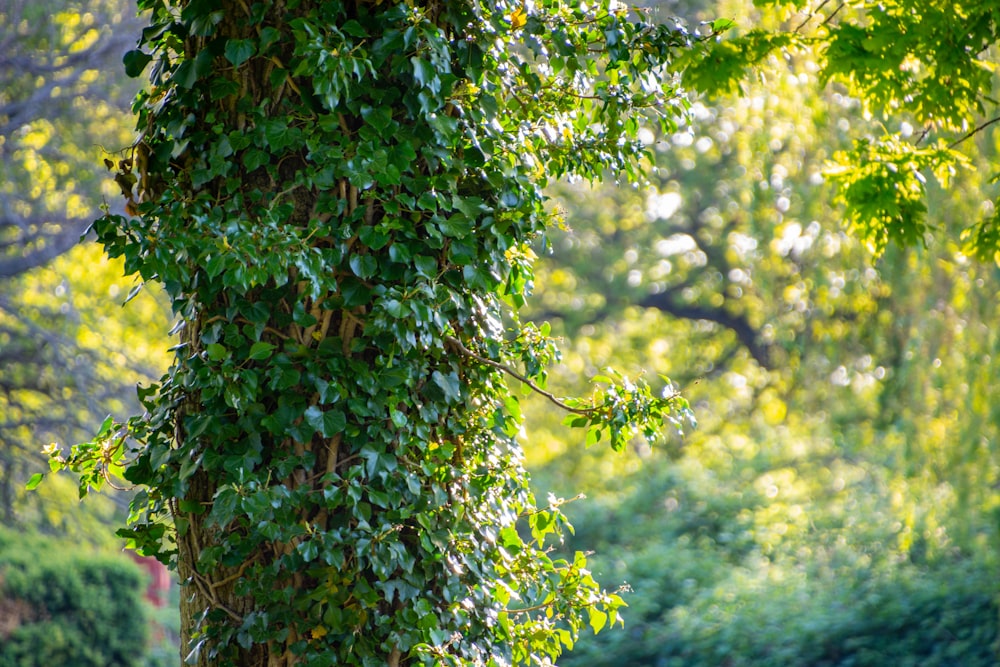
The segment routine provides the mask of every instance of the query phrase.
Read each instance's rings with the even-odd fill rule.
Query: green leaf
[[[359,278],[366,279],[373,277],[376,273],[378,268],[378,263],[376,258],[371,255],[354,255],[349,259],[349,264],[352,270]]]
[[[324,437],[330,437],[338,433],[342,433],[346,427],[347,423],[345,414],[339,410],[332,410],[324,411],[317,406],[310,406],[306,411],[304,415],[307,423],[317,432]]]
[[[270,343],[259,341],[252,345],[249,352],[248,358],[252,360],[261,360],[269,358],[276,346]]]
[[[44,477],[44,473],[34,473],[30,478],[26,484],[25,487],[26,490],[33,490],[40,484]]]
[[[206,506],[199,501],[188,499],[183,499],[178,502],[178,507],[181,512],[195,514],[203,514],[206,510]]]
[[[108,415],[103,421],[99,429],[95,439],[100,439],[106,437],[111,431],[114,424],[114,420],[112,416]]]
[[[216,76],[209,85],[209,93],[212,97],[212,101],[220,100],[240,92],[240,85],[238,81],[234,81],[220,76]]]
[[[287,119],[277,119],[262,124],[262,129],[267,148],[274,153],[279,153],[296,144],[301,140],[302,134],[300,129],[290,124]]]
[[[362,116],[367,123],[371,124],[374,128],[380,132],[384,132],[389,127],[392,122],[392,110],[388,107],[380,107],[378,108],[368,108],[362,110]]]
[[[608,620],[608,614],[594,607],[589,609],[589,622],[595,634],[599,633],[605,626]]]
[[[256,45],[254,40],[248,39],[231,39],[227,41],[225,48],[225,57],[229,62],[238,67],[255,54],[256,50]]]
[[[184,60],[177,68],[174,72],[172,79],[180,88],[189,89],[194,86],[198,79],[198,75],[193,62],[189,60]]]
[[[146,67],[152,60],[152,56],[139,50],[130,50],[123,55],[123,62],[127,76],[135,78],[141,75]]]
[[[220,361],[228,357],[229,352],[226,347],[218,343],[211,343],[206,346],[206,351],[210,360],[215,361]]]
[[[447,402],[452,403],[457,403],[461,398],[461,392],[459,379],[455,373],[444,374],[439,371],[434,371],[432,378],[433,382],[444,392],[444,396]]]
[[[242,157],[243,163],[248,171],[253,171],[262,166],[269,163],[271,158],[270,154],[258,148],[249,148],[244,152]]]
[[[713,33],[718,34],[734,28],[736,26],[736,22],[731,19],[720,18],[715,20],[710,23],[711,27]]]
[[[406,414],[398,410],[390,410],[390,416],[393,423],[397,428],[402,428],[406,425],[408,420]]]
[[[367,37],[368,34],[362,25],[356,20],[352,19],[345,22],[340,28],[345,33],[360,38]]]
[[[456,213],[437,223],[438,227],[445,236],[461,239],[469,235],[472,230],[472,221],[465,215],[460,213]]]
[[[341,291],[344,301],[344,305],[348,307],[354,307],[367,304],[371,301],[371,288],[355,279],[349,278],[345,278],[341,286]]]
[[[413,260],[418,273],[424,277],[434,279],[436,276],[438,265],[436,258],[422,255],[417,255]]]
[[[440,80],[438,79],[436,70],[431,63],[418,56],[411,57],[411,63],[413,67],[413,75],[415,80],[420,86],[429,88],[434,92],[438,92],[440,88]]]

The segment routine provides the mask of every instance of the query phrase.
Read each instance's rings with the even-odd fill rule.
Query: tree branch
[[[654,308],[678,318],[692,320],[703,320],[716,323],[732,331],[740,342],[763,368],[771,369],[771,363],[769,346],[761,342],[757,330],[751,326],[745,315],[731,313],[723,308],[719,308],[679,303],[672,299],[670,291],[649,295],[639,301],[638,305],[649,308]]]
[[[39,221],[29,225],[37,228],[54,223],[62,229],[53,234],[35,234],[14,244],[20,246],[21,250],[19,255],[0,256],[0,278],[10,278],[47,263],[64,253],[76,245],[90,224],[88,220]],[[24,227],[14,220],[0,217],[0,229],[7,227]]]
[[[1000,121],[1000,116],[999,116],[981,124],[959,139],[949,144],[948,148],[953,149],[967,140],[971,138],[984,129]]]

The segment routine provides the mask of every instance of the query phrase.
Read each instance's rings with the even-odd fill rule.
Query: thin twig
[[[221,580],[213,582],[210,582],[210,588],[214,589],[230,583],[240,578],[244,573],[246,569],[255,559],[244,561],[235,573]]]
[[[983,123],[964,136],[949,145],[948,148],[951,149],[956,147],[972,137],[987,127],[1000,121],[1000,116],[999,116]]]
[[[931,129],[931,125],[927,125],[919,136],[914,143],[915,146],[919,146],[928,135]]]
[[[543,389],[527,377],[506,365],[480,355],[468,349],[463,343],[453,336],[444,336],[445,340],[453,345],[463,354],[480,362],[502,371],[526,384],[535,392],[545,397],[554,404],[566,411],[577,414],[590,415],[595,412],[595,408],[578,408],[568,405],[551,393]]]
[[[830,2],[830,0],[823,0],[823,2],[804,19],[792,32],[797,33],[822,10],[824,6]]]
[[[835,10],[821,23],[819,27],[824,27],[843,9],[846,4],[845,2],[841,2]]]

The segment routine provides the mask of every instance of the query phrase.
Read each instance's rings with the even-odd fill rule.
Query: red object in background
[[[134,561],[144,569],[150,576],[150,581],[145,594],[146,599],[157,608],[163,607],[167,602],[168,592],[170,585],[170,575],[168,569],[161,563],[153,557],[142,556],[129,549],[128,553]]]

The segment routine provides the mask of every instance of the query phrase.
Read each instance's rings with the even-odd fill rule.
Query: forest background
[[[946,190],[928,183],[929,218],[937,227],[924,246],[889,246],[878,259],[845,226],[825,171],[835,154],[883,125],[916,133],[907,117],[874,117],[840,85],[820,86],[818,56],[802,49],[769,58],[735,90],[695,99],[689,122],[672,136],[647,136],[656,156],[647,188],[622,188],[561,184],[551,194],[566,213],[567,231],[545,239],[529,317],[549,321],[564,338],[562,365],[553,370],[549,387],[566,395],[588,390],[582,380],[610,364],[627,373],[663,373],[678,383],[695,408],[698,430],[655,444],[636,439],[624,455],[579,443],[542,400],[530,403],[525,447],[539,496],[587,497],[564,506],[577,529],[568,548],[593,551],[591,567],[604,586],[628,585],[625,627],[584,639],[560,665],[994,665],[998,655],[998,549],[1000,545],[1000,413],[991,400],[998,368],[998,269],[963,255],[960,232],[990,209],[997,188],[991,181],[1000,135],[990,126],[966,142],[970,163]],[[100,159],[131,142],[128,108],[137,83],[121,74],[120,56],[133,45],[138,27],[126,2],[12,1],[0,14],[0,517],[9,532],[0,533],[2,663],[31,664],[170,664],[171,613],[154,611],[160,635],[133,626],[144,584],[111,536],[128,499],[114,494],[79,505],[73,480],[54,478],[29,495],[24,482],[45,465],[42,446],[86,440],[106,415],[133,412],[135,383],[159,376],[167,362],[168,310],[149,289],[121,308],[134,285],[93,244],[75,242],[105,202],[121,207],[121,194]],[[799,22],[796,14],[725,1],[665,3],[654,8],[665,20],[733,18],[737,31]],[[117,621],[83,628],[36,612],[77,590],[79,607],[99,610]],[[92,565],[104,574],[63,581],[55,572],[83,573]]]

